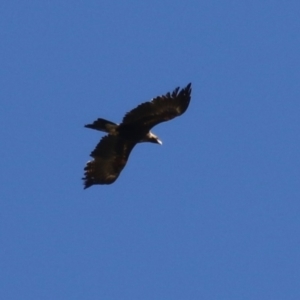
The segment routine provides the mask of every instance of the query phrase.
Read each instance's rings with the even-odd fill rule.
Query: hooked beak
[[[158,139],[157,138],[157,143],[161,145],[162,145],[162,141]]]

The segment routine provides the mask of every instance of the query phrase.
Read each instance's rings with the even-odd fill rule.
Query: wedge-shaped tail
[[[107,120],[100,118],[99,118],[91,124],[88,124],[84,126],[87,128],[93,129],[97,130],[113,134],[118,125],[117,124]]]

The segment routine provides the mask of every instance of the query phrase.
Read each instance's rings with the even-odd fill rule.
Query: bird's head
[[[162,145],[162,141],[154,134],[151,132],[149,132],[146,136],[146,137],[144,141],[147,142],[156,143]]]

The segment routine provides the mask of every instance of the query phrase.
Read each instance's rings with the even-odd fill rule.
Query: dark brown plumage
[[[156,135],[151,132],[151,128],[158,124],[172,119],[184,113],[189,105],[191,94],[191,83],[181,90],[177,88],[171,93],[157,97],[148,102],[143,103],[138,106],[126,114],[123,119],[121,124],[117,124],[103,119],[98,119],[91,124],[85,125],[85,127],[109,133],[102,138],[90,155],[94,159],[87,163],[84,169],[84,189],[96,184],[111,184],[116,180],[124,167],[132,150],[137,143],[144,142],[149,142],[161,144],[161,142]]]

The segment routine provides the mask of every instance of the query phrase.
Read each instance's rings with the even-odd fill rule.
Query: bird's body
[[[151,132],[151,128],[158,124],[172,119],[184,113],[189,105],[191,92],[191,84],[189,84],[183,89],[176,88],[172,93],[157,97],[148,102],[143,103],[138,106],[126,114],[123,119],[120,125],[104,119],[98,119],[91,124],[85,125],[85,127],[109,133],[103,137],[94,150],[89,155],[95,159],[88,162],[85,167],[84,179],[84,187],[87,188],[95,184],[111,184],[116,180],[124,167],[132,150],[137,143],[148,142],[162,144],[158,137]]]

